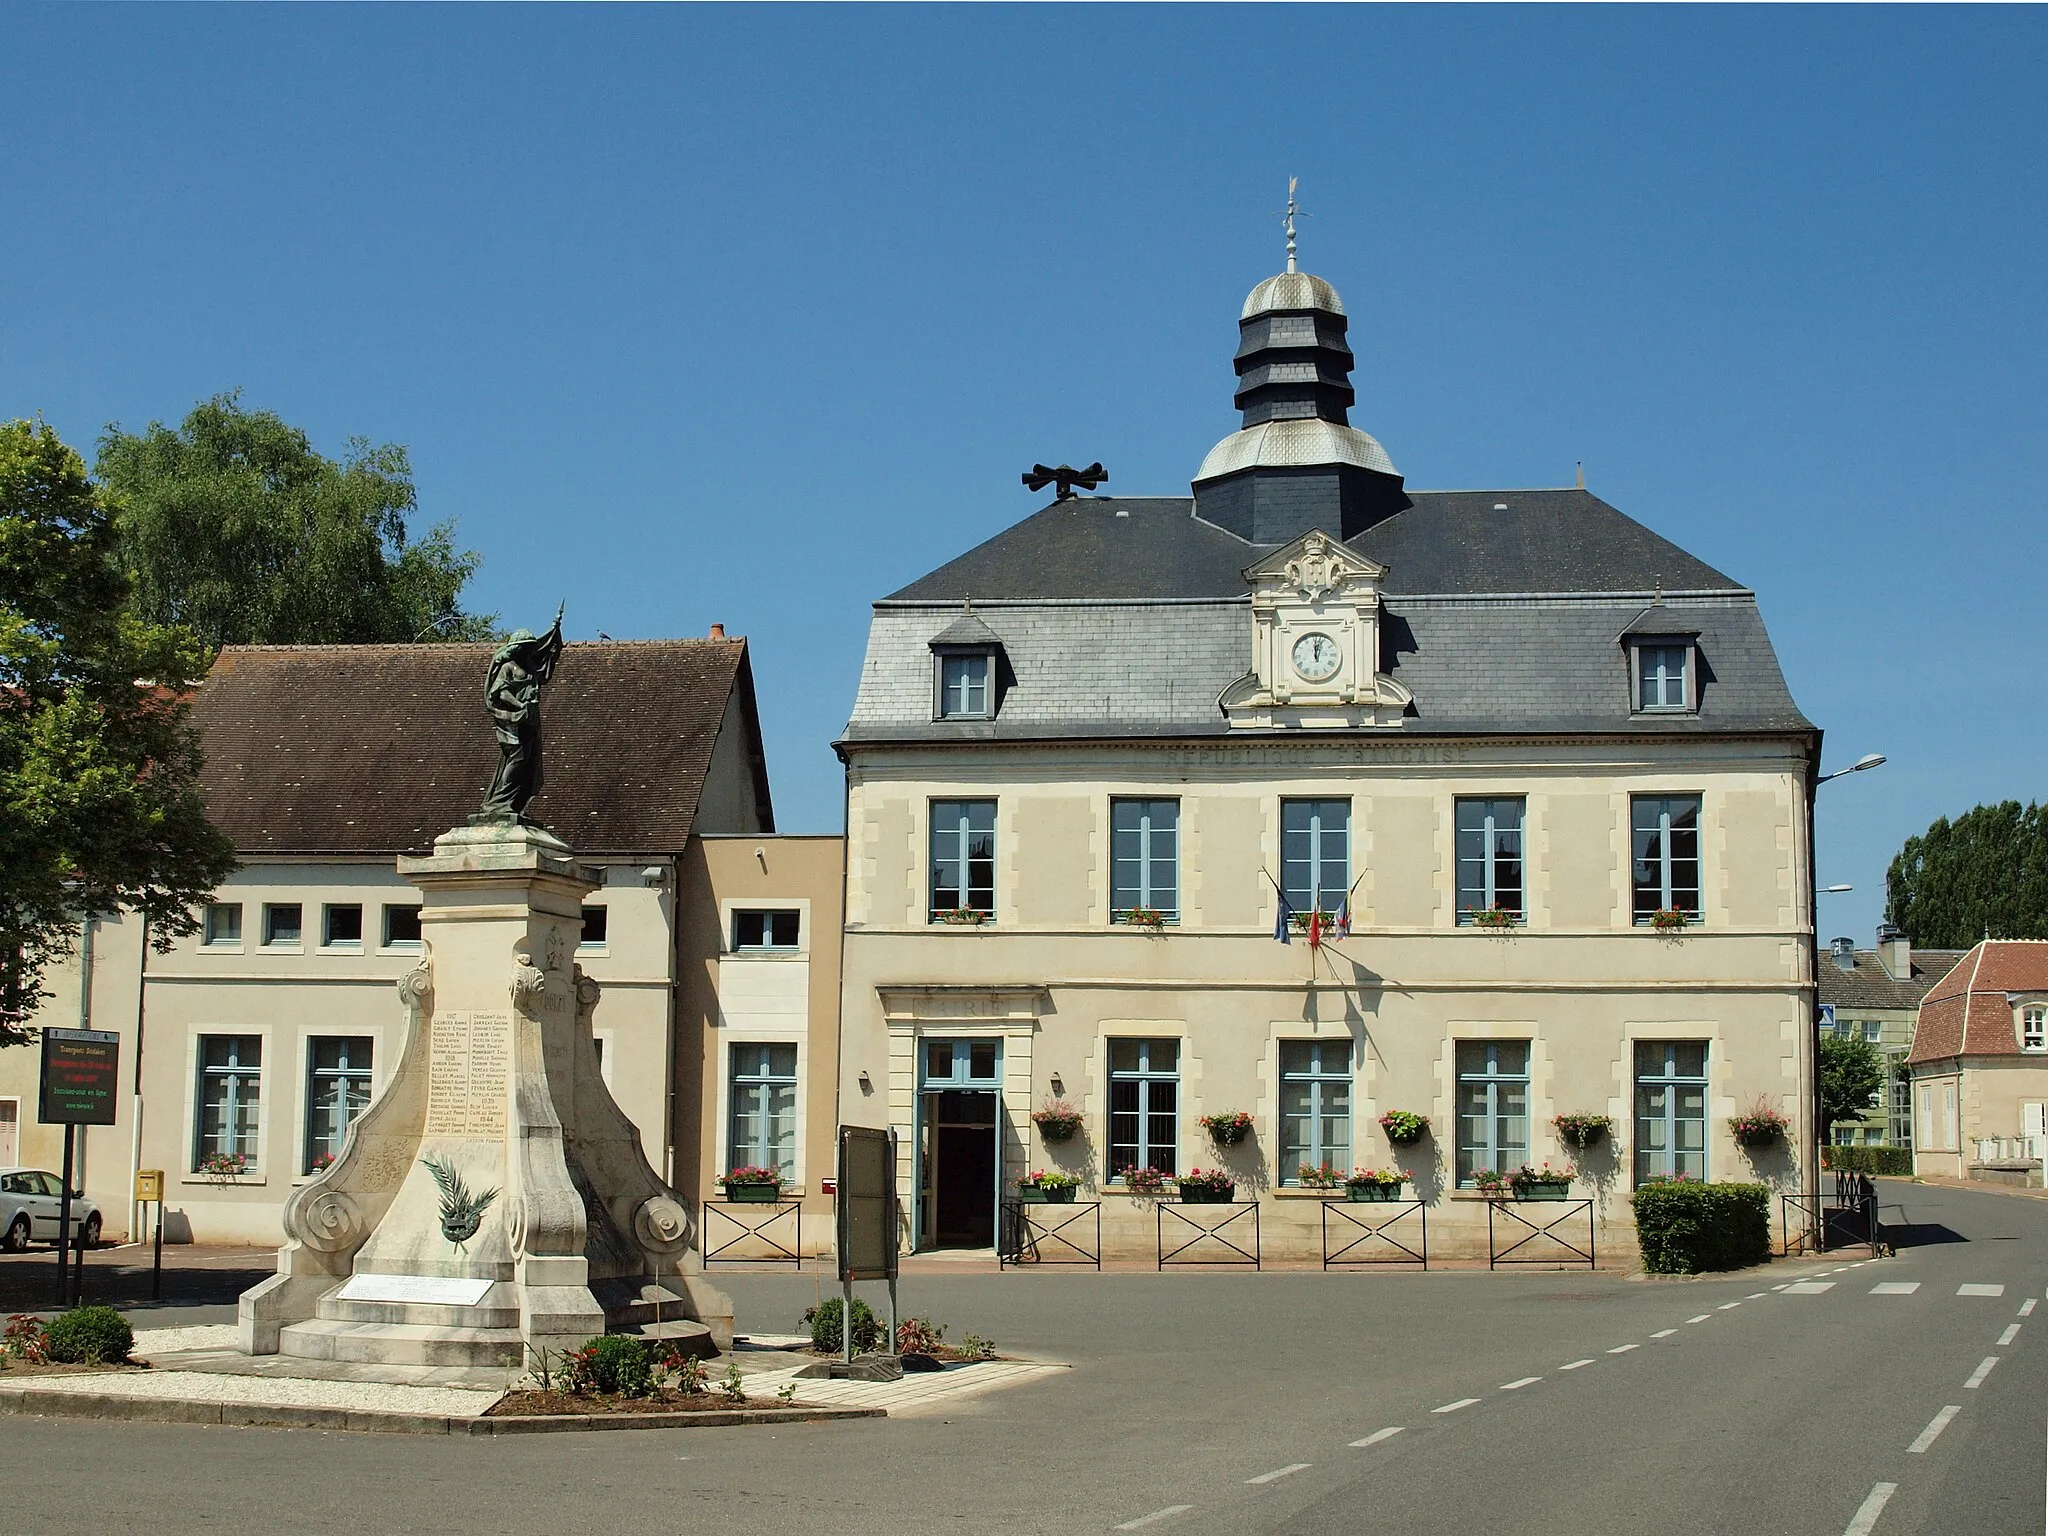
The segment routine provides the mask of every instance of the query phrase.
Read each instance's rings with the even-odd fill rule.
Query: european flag
[[[1274,938],[1284,944],[1291,944],[1291,931],[1293,910],[1284,893],[1276,887],[1276,895],[1278,908]]]

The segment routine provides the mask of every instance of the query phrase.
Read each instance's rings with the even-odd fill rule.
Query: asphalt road
[[[480,1441],[48,1420],[0,1420],[0,1466],[73,1468],[64,1478],[9,1478],[5,1529],[37,1533],[142,1523],[157,1531],[618,1533],[753,1530],[858,1536],[999,1528],[1024,1532],[1260,1532],[1795,1533],[1799,1536],[2039,1536],[2048,1526],[2048,1300],[2048,1202],[1884,1183],[1885,1216],[1923,1240],[1889,1260],[1781,1263],[1733,1276],[1681,1281],[1564,1274],[967,1274],[906,1277],[904,1308],[995,1339],[1008,1351],[1073,1362],[1073,1371],[966,1402],[949,1417],[755,1429],[629,1432]],[[785,1275],[732,1277],[742,1329],[785,1331],[825,1281]]]

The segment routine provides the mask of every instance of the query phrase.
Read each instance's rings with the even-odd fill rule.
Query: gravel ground
[[[237,1347],[239,1332],[237,1325],[207,1325],[134,1330],[134,1352],[146,1358],[154,1354],[197,1349],[228,1349]]]
[[[290,1378],[229,1376],[194,1372],[162,1371],[147,1373],[96,1374],[36,1378],[32,1384],[37,1390],[94,1393],[133,1398],[303,1406],[465,1417],[478,1416],[503,1394],[497,1390],[469,1390]]]

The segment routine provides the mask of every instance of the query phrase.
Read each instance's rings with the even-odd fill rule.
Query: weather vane
[[[1284,225],[1286,237],[1287,272],[1291,274],[1297,272],[1296,257],[1296,230],[1295,221],[1300,211],[1296,202],[1297,177],[1290,177],[1288,202],[1284,215]]]
[[[1022,475],[1022,483],[1028,489],[1035,492],[1050,484],[1056,485],[1056,501],[1075,497],[1075,486],[1092,491],[1109,478],[1101,462],[1097,461],[1084,469],[1077,470],[1065,464],[1052,469],[1040,463]]]

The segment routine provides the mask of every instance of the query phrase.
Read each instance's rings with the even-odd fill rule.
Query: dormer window
[[[1645,637],[1631,644],[1634,712],[1642,713],[1688,713],[1696,709],[1696,649],[1691,639],[1683,637]]]
[[[2021,1010],[2021,1048],[2024,1052],[2037,1053],[2048,1053],[2048,1006],[2032,1003]]]
[[[943,719],[984,719],[990,716],[991,679],[993,670],[993,655],[988,652],[964,652],[960,653],[942,653],[937,657],[939,693],[938,716]]]

